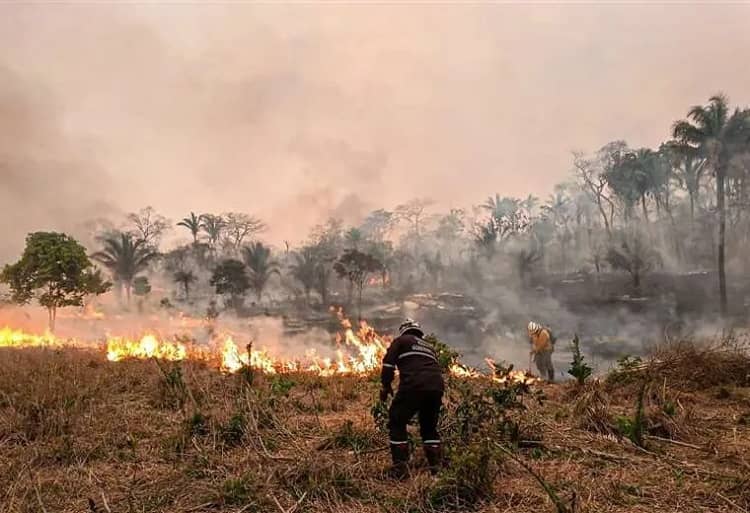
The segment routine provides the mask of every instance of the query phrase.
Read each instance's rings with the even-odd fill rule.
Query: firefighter
[[[554,382],[554,370],[552,362],[552,353],[554,350],[554,345],[555,339],[550,330],[533,321],[528,324],[527,330],[531,347],[531,354],[541,377],[548,380],[550,382]]]
[[[437,427],[444,389],[443,377],[434,346],[423,339],[424,333],[419,324],[409,318],[399,326],[398,335],[390,345],[384,358],[381,375],[382,388],[380,394],[381,401],[386,401],[389,395],[393,395],[392,384],[396,369],[399,373],[399,387],[390,407],[388,425],[393,466],[391,470],[392,476],[401,479],[408,476],[409,446],[407,423],[417,413],[424,452],[431,472],[435,475],[442,462],[441,443]]]

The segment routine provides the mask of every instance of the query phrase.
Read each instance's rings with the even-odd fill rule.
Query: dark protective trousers
[[[543,351],[534,353],[534,360],[541,378],[546,379],[550,382],[554,381],[555,374],[552,362],[552,351]]]
[[[391,445],[408,445],[407,423],[417,414],[419,422],[422,441],[425,446],[432,445],[439,445],[440,441],[437,427],[442,401],[442,391],[399,391],[393,399],[389,412],[389,419],[388,426]]]

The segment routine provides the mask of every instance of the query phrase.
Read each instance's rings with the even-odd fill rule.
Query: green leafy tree
[[[227,259],[220,262],[215,269],[210,280],[210,285],[214,287],[217,294],[225,296],[227,304],[233,307],[239,312],[244,304],[244,295],[250,287],[250,283],[245,266],[241,261],[234,259]]]
[[[145,271],[158,254],[144,239],[137,239],[130,233],[116,233],[107,234],[101,238],[103,249],[93,254],[92,258],[100,263],[109,270],[115,283],[125,291],[128,304],[129,304],[134,280],[141,272]]]
[[[84,247],[71,237],[62,233],[48,232],[37,232],[27,235],[25,251],[19,261],[5,266],[0,277],[11,288],[11,299],[18,304],[26,304],[34,298],[48,311],[50,329],[54,331],[57,309],[68,306],[82,306],[85,296],[102,294],[110,288],[111,284],[103,280],[100,274],[93,267]]]
[[[280,271],[278,263],[271,257],[271,249],[259,242],[255,242],[243,249],[243,255],[244,261],[247,267],[247,273],[249,278],[250,288],[255,292],[257,300],[260,301],[264,290],[270,278],[273,274],[279,275]]]
[[[376,258],[369,254],[361,252],[355,249],[349,249],[344,252],[334,264],[333,268],[339,277],[347,279],[350,283],[358,291],[358,318],[361,318],[361,309],[363,288],[368,276],[380,270],[382,265]]]
[[[201,217],[192,212],[191,211],[189,216],[182,219],[177,225],[188,229],[191,234],[193,238],[193,243],[197,244],[199,235],[201,230]]]
[[[677,121],[673,127],[673,134],[676,139],[697,149],[707,159],[707,164],[716,176],[716,204],[719,218],[718,255],[718,271],[721,315],[726,317],[728,308],[725,265],[726,211],[726,180],[731,157],[739,151],[747,149],[750,139],[750,110],[741,111],[737,109],[731,114],[727,97],[719,94],[712,97],[706,106],[693,106],[688,113],[688,120]]]

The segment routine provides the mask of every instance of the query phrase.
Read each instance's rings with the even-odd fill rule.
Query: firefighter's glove
[[[387,401],[388,397],[394,393],[390,387],[383,387],[381,389],[379,397],[381,402],[383,402]]]

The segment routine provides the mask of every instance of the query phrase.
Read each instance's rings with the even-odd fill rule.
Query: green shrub
[[[592,368],[585,363],[580,348],[580,343],[578,335],[576,333],[570,346],[574,357],[568,373],[576,379],[579,385],[583,385],[587,379],[592,375]]]

